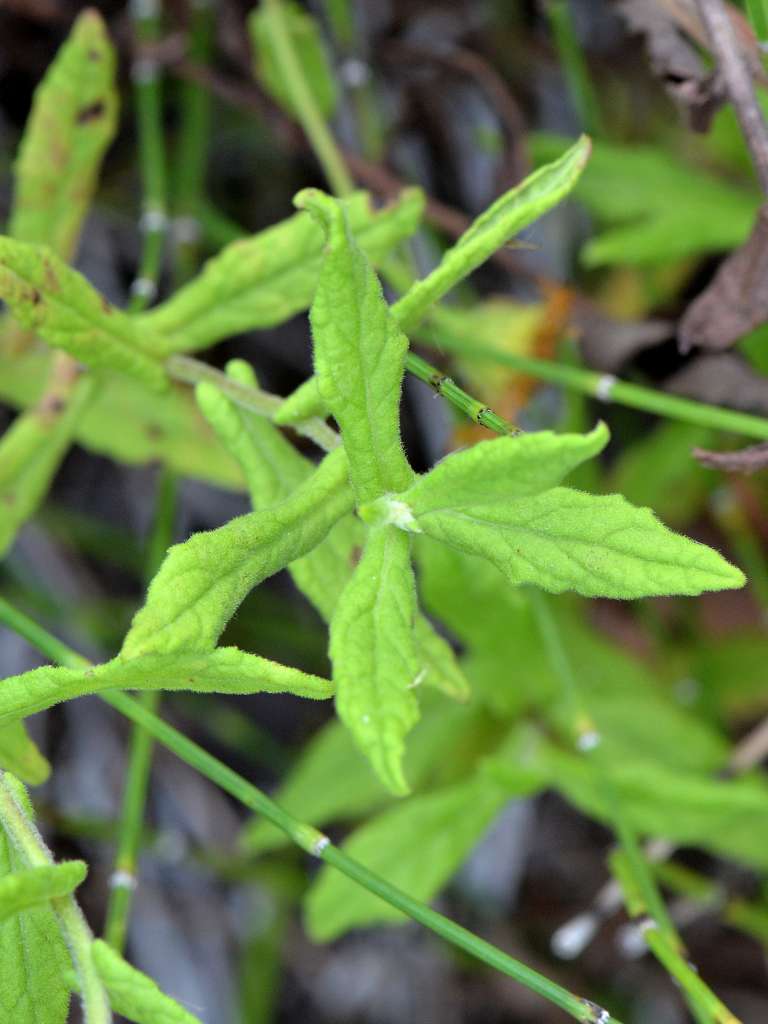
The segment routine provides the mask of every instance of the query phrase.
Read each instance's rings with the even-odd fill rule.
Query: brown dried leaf
[[[572,320],[579,333],[579,344],[584,361],[589,367],[606,372],[616,373],[638,353],[658,345],[674,336],[674,322],[661,319],[651,319],[644,321],[619,321],[603,313],[595,307],[582,303],[574,311]]]
[[[700,463],[708,468],[736,473],[751,474],[768,467],[768,442],[763,442],[735,451],[717,452],[698,448],[694,448],[692,454]]]
[[[760,209],[750,238],[722,263],[711,283],[690,305],[683,316],[679,328],[679,347],[682,352],[689,352],[694,346],[716,352],[729,348],[745,335],[768,319],[768,205]]]
[[[723,353],[697,357],[666,381],[664,386],[667,391],[711,404],[723,405],[739,410],[768,415],[768,377],[758,374],[744,359],[733,353]]]

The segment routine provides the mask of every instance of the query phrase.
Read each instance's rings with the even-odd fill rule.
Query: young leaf
[[[430,307],[462,280],[468,276],[513,237],[564,199],[575,186],[591,154],[591,141],[583,135],[569,150],[556,161],[537,170],[519,185],[499,198],[485,211],[444,255],[438,267],[411,288],[392,308],[392,313],[403,331],[407,332],[420,321]]]
[[[322,224],[328,238],[321,273],[310,313],[316,374],[321,397],[340,426],[350,464],[350,478],[359,505],[389,491],[403,491],[413,478],[402,448],[399,427],[400,391],[408,342],[391,317],[377,277],[353,239],[342,205],[318,190],[308,188],[297,195],[295,205],[309,210]]]
[[[14,722],[0,727],[0,768],[11,772],[28,785],[39,785],[46,781],[50,773],[50,764],[29,736],[23,722]]]
[[[76,271],[69,267],[48,247],[18,242],[0,235],[0,297],[22,325],[33,330],[52,347],[63,349],[80,361],[96,368],[114,369],[136,378],[152,389],[162,391],[168,386],[162,363],[143,349],[152,345],[152,338],[138,330],[133,319],[113,307]]]
[[[317,284],[324,241],[323,231],[307,213],[300,213],[251,237],[230,244],[206,263],[200,275],[159,306],[136,318],[138,326],[160,336],[155,351],[164,355],[203,349],[224,338],[249,330],[277,325],[309,307]],[[371,261],[377,264],[400,242],[415,231],[421,218],[424,201],[419,189],[406,189],[394,203],[380,210],[372,210],[367,193],[357,193],[343,201],[355,239]]]
[[[743,587],[744,575],[713,549],[667,530],[648,509],[633,507],[620,495],[598,496],[558,487],[536,495],[501,504],[459,507],[416,516],[416,525],[427,534],[469,553],[480,555],[494,564],[513,585],[531,583],[556,594],[571,589],[583,595],[628,599],[667,594],[696,595],[705,591]]]
[[[582,462],[595,456],[604,448],[609,438],[607,427],[601,422],[589,435],[559,434],[543,431],[517,437],[502,437],[481,442],[467,449],[449,455],[423,476],[403,494],[398,496],[416,516],[439,511],[505,502],[534,495],[557,485]]]
[[[413,639],[413,627],[416,610],[415,586],[410,560],[410,541],[405,534],[391,527],[375,529],[368,535],[360,562],[341,596],[331,621],[329,649],[333,666],[337,711],[380,777],[392,792],[403,795],[409,791],[402,767],[404,738],[418,719],[418,706],[411,687],[417,682],[421,667]]]
[[[70,995],[64,973],[71,968],[71,962],[51,907],[38,903],[0,921],[0,1020],[12,1022],[32,1021],[36,1024],[67,1024]],[[28,866],[7,835],[0,821],[0,880],[26,870]]]
[[[290,426],[313,417],[326,418],[328,414],[328,410],[319,392],[317,379],[314,375],[308,379],[287,397],[274,416],[274,422],[279,426]]]
[[[160,398],[133,378],[104,371],[99,374],[99,386],[75,428],[75,439],[87,450],[130,465],[163,463],[182,476],[189,476],[232,490],[244,490],[243,475],[234,461],[213,436],[211,431],[200,415],[187,388],[170,388]],[[35,347],[11,356],[0,351],[0,399],[18,408],[31,407],[42,395],[41,385],[50,374],[55,353]]]
[[[89,8],[78,16],[68,37],[36,90],[15,166],[15,188],[8,233],[18,241],[47,244],[66,261],[72,257],[95,185],[104,152],[114,136],[117,119],[117,95],[115,87],[115,56],[100,13]]]
[[[20,527],[33,515],[44,496],[70,445],[75,431],[94,389],[94,383],[90,378],[80,377],[77,365],[64,355],[55,361],[49,385],[38,406],[19,416],[0,440],[0,557],[10,548]]]
[[[184,543],[172,547],[150,586],[146,603],[135,617],[122,649],[124,658],[133,658],[146,653],[169,653],[183,649],[188,653],[206,651],[214,647],[223,629],[249,591],[261,582],[316,546],[340,518],[352,509],[352,498],[347,482],[347,460],[341,448],[326,457],[313,475],[293,495],[274,507],[237,518],[215,530],[197,534]]]
[[[282,13],[293,49],[319,108],[325,117],[331,117],[338,103],[338,92],[335,75],[330,63],[317,22],[296,3],[291,1],[281,3]],[[286,87],[279,59],[273,45],[269,22],[275,15],[269,4],[261,4],[249,16],[249,28],[256,58],[256,71],[265,89],[289,115],[296,117],[290,89]]]
[[[87,867],[83,861],[68,861],[49,866],[42,866],[24,869],[0,877],[0,922],[29,908],[72,893],[86,877]]]
[[[112,1009],[135,1024],[202,1024],[202,1022],[173,999],[162,992],[152,979],[126,962],[121,955],[102,940],[98,939],[91,944],[91,956],[96,970],[108,993]]]
[[[502,786],[483,770],[474,773],[469,779],[429,794],[414,797],[387,809],[355,831],[343,845],[344,851],[422,902],[430,903],[467,857],[509,797],[527,795],[540,789],[546,777],[540,769],[520,763],[520,751],[513,757],[509,749],[517,744],[511,739],[504,746],[505,754],[500,756],[507,765],[508,774]],[[304,906],[307,929],[314,940],[323,942],[335,939],[350,929],[382,922],[403,922],[405,915],[325,866],[307,895]]]
[[[0,724],[28,716],[62,701],[111,689],[160,690],[249,694],[261,692],[290,693],[307,698],[326,699],[334,694],[330,681],[231,647],[198,654],[183,652],[168,654],[149,654],[129,659],[118,657],[104,664],[84,669],[44,666],[4,680],[0,686]]]

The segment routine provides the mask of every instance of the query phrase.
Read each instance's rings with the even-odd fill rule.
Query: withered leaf
[[[700,463],[708,468],[736,473],[751,474],[768,467],[768,442],[764,442],[738,450],[732,451],[711,451],[694,447],[692,454]]]
[[[750,238],[732,253],[721,265],[711,283],[691,304],[685,312],[679,326],[678,341],[681,352],[689,352],[694,346],[716,352],[729,348],[746,334],[768,320],[768,205],[760,209]]]
[[[674,336],[674,322],[661,319],[651,319],[644,321],[621,321],[606,315],[596,307],[582,303],[574,309],[572,320],[579,333],[579,345],[584,362],[592,368],[611,373],[617,372],[638,353],[658,345]]]
[[[699,355],[665,382],[664,389],[670,392],[711,404],[718,404],[745,411],[768,415],[768,377],[759,374],[740,356],[734,353]]]

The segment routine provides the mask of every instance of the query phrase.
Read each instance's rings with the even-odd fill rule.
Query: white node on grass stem
[[[598,380],[595,387],[595,397],[604,402],[610,402],[612,398],[612,392],[618,382],[618,378],[612,374],[604,374]]]

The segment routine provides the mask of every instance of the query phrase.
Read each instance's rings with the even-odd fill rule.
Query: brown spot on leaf
[[[42,296],[38,289],[32,289],[30,296],[30,300],[33,305],[39,305],[42,301]]]
[[[354,568],[359,564],[362,554],[362,550],[361,546],[355,545],[352,549],[349,557],[350,565]]]
[[[57,291],[60,289],[60,285],[58,277],[52,265],[49,260],[45,259],[43,261],[43,269],[45,288],[49,291]]]
[[[148,438],[153,441],[159,441],[165,438],[165,432],[158,424],[150,423],[145,427],[145,432]]]
[[[98,50],[92,49],[87,50],[87,57],[89,61],[97,62],[101,60],[101,55]]]
[[[104,114],[105,108],[103,101],[97,101],[81,109],[77,114],[76,121],[80,125],[88,123],[98,119]]]
[[[100,295],[100,301],[102,310],[105,314],[112,315],[113,309],[108,300],[102,295]]]

